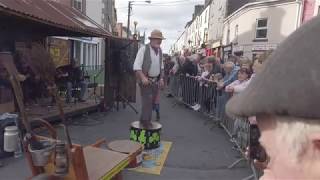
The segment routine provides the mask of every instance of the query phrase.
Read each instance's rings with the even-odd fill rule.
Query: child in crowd
[[[238,80],[237,80],[230,84],[225,88],[225,91],[230,93],[237,94],[244,90],[248,85],[249,84],[249,80],[251,76],[252,73],[250,69],[248,68],[241,68],[238,73]]]
[[[203,87],[210,78],[212,72],[213,66],[213,64],[211,63],[206,62],[205,64],[204,62],[203,69],[204,67],[202,74],[201,72],[201,76],[196,77],[199,82],[200,87],[199,96],[199,97],[203,97],[204,93],[203,92],[205,87]],[[195,103],[195,105],[190,108],[192,108],[196,111],[200,110],[201,106],[201,105],[197,103],[196,105]],[[200,99],[200,101],[204,101],[206,99]]]
[[[244,90],[248,85],[250,81],[249,80],[252,74],[251,69],[247,68],[241,68],[238,73],[238,80],[235,81],[229,85],[225,88],[225,91],[233,94],[234,95],[238,94]],[[241,127],[241,119],[239,119],[237,118],[234,123],[233,134],[232,132],[232,137],[231,141],[233,141],[233,143],[238,136],[238,133]]]

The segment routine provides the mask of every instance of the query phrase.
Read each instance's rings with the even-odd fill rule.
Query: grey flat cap
[[[235,116],[245,117],[263,114],[268,114],[298,117],[312,119],[320,119],[320,33],[320,18],[316,17],[309,22],[305,24],[288,37],[266,61],[263,69],[260,74],[255,77],[247,88],[241,93],[233,97],[227,104],[226,110],[228,115]]]

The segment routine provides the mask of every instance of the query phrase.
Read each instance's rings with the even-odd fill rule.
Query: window
[[[266,18],[262,19],[257,19],[256,30],[256,39],[266,39],[267,37],[267,29],[268,19]]]
[[[81,65],[82,65],[86,66],[87,64],[87,45],[85,42],[83,45],[83,59],[82,57],[83,60]]]
[[[236,25],[235,28],[235,40],[234,40],[236,44],[238,41],[238,33],[239,25]]]
[[[227,32],[227,39],[226,40],[228,45],[230,42],[230,29],[228,29]]]
[[[72,0],[72,7],[80,11],[82,11],[82,0]]]
[[[205,24],[207,21],[207,10],[205,13]]]

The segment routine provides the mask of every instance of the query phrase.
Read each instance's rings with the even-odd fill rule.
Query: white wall
[[[209,22],[210,6],[207,6],[199,15],[195,17],[191,24],[185,29],[186,33],[184,45],[185,45],[185,47],[193,48],[197,49],[200,48],[200,45],[205,42],[205,33],[208,31],[209,27]],[[189,39],[191,42],[191,44],[188,43]]]
[[[238,45],[243,47],[246,55],[250,58],[252,57],[252,46],[263,44],[278,44],[294,31],[296,30],[297,25],[297,21],[299,9],[299,5],[295,2],[285,3],[279,3],[277,4],[270,4],[264,5],[260,4],[258,7],[257,5],[242,9],[229,16],[224,22],[223,35],[223,44],[226,45],[228,44],[227,39],[228,34],[228,30],[230,30],[230,42],[236,42],[235,29],[238,24]],[[267,42],[255,42],[256,28],[256,23],[258,18],[268,18],[268,23]]]
[[[226,5],[227,1],[225,0],[213,0],[210,6],[210,14],[209,31],[208,38],[210,42],[214,42],[222,39],[223,31],[223,22],[226,15]]]
[[[104,0],[87,0],[86,3],[86,15],[92,19],[96,22],[102,27],[104,27],[103,18],[103,12],[104,4],[102,1]],[[98,42],[98,47],[99,49],[97,57],[98,59],[98,65],[102,65],[105,58],[105,51],[104,46],[105,48],[105,43],[103,38],[93,38],[94,43],[95,42]]]
[[[103,17],[102,10],[104,6],[104,3],[103,5],[102,0],[87,0],[86,3],[86,15],[88,16],[96,22],[102,26],[103,26]]]
[[[205,35],[208,31],[209,23],[209,18],[210,6],[207,6],[202,12],[199,17],[199,25],[198,32],[200,36],[200,45],[204,42],[205,42],[206,38],[205,40]]]
[[[315,0],[316,2],[315,3],[315,7],[314,14],[316,17],[319,13],[320,1],[320,0]]]

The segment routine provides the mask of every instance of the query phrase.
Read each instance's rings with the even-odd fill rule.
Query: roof
[[[231,15],[233,13],[243,6],[252,1],[255,1],[253,0],[228,0],[227,7],[227,16]]]
[[[224,23],[227,23],[230,19],[244,10],[251,7],[257,7],[265,5],[283,4],[286,3],[296,3],[296,1],[294,0],[263,0],[250,0],[250,3],[248,3],[242,6],[235,11],[231,14],[227,16],[224,20]]]
[[[23,19],[35,21],[46,25],[53,26],[59,28],[65,29],[69,31],[80,33],[82,35],[91,36],[95,37],[96,36],[100,37],[111,36],[111,33],[107,31],[102,27],[94,21],[88,17],[77,10],[59,3],[54,0],[0,0],[0,12],[11,16],[15,16]]]

